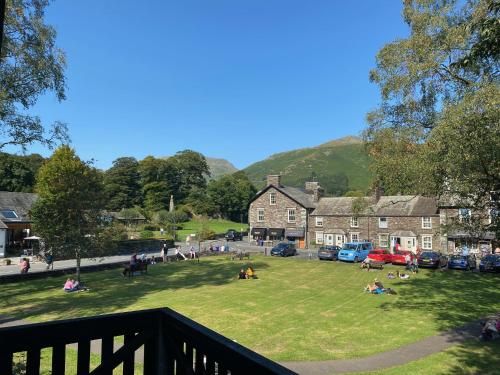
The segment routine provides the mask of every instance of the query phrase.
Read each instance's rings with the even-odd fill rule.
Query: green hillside
[[[267,159],[253,164],[243,170],[258,188],[262,188],[265,184],[266,176],[270,174],[282,174],[282,184],[297,187],[303,187],[305,181],[317,180],[326,190],[327,195],[341,195],[350,190],[367,190],[371,182],[372,177],[368,169],[369,159],[364,150],[361,140],[355,137],[348,137],[329,142],[317,147],[300,149],[273,155]]]
[[[239,170],[235,166],[228,161],[224,159],[206,157],[207,163],[209,167],[211,174],[211,179],[217,179],[225,175],[234,173]]]

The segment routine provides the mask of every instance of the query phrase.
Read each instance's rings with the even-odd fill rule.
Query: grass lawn
[[[497,340],[486,343],[471,341],[467,342],[462,345],[456,346],[442,352],[434,354],[416,361],[411,362],[405,365],[391,368],[381,371],[357,373],[359,375],[397,375],[401,374],[424,375],[453,374],[470,374],[493,375],[499,373],[500,365],[500,341]]]
[[[248,224],[244,224],[221,219],[207,219],[206,222],[209,228],[217,234],[226,233],[230,229],[234,229],[238,231],[244,231],[248,229]],[[203,222],[199,220],[190,220],[190,221],[178,224],[182,226],[182,229],[177,231],[177,237],[179,241],[184,241],[188,235],[193,234],[199,231],[201,227]],[[161,237],[160,232],[154,232],[155,237]]]
[[[92,290],[88,293],[66,294],[60,290],[65,278],[50,278],[0,286],[0,313],[34,321],[41,321],[157,307],[167,306],[274,360],[317,360],[361,357],[395,348],[500,310],[499,275],[424,270],[409,280],[388,280],[384,277],[389,267],[382,271],[360,271],[357,266],[346,263],[309,261],[291,258],[287,259],[258,256],[251,260],[258,274],[259,280],[236,280],[236,274],[244,262],[232,262],[223,257],[203,257],[200,263],[190,261],[156,265],[150,268],[149,275],[123,279],[118,269],[84,274],[84,280]],[[377,276],[386,286],[394,288],[399,295],[372,295],[363,292],[363,287]]]

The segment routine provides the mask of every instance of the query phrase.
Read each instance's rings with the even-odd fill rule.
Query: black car
[[[500,254],[491,254],[483,257],[480,262],[479,268],[480,272],[500,272]]]
[[[471,255],[452,255],[448,263],[448,268],[451,269],[458,269],[469,270],[476,269],[476,259],[474,255],[470,254]]]
[[[243,237],[241,233],[233,229],[229,229],[226,233],[225,235],[225,239],[228,241],[242,241]]]
[[[426,267],[437,268],[446,267],[448,263],[448,258],[444,255],[438,252],[432,251],[423,251],[417,258],[419,268],[420,267]]]
[[[270,255],[275,256],[283,256],[281,257],[289,256],[293,256],[297,254],[297,251],[294,243],[280,243],[271,249]]]
[[[318,256],[319,260],[338,260],[338,254],[341,248],[338,246],[326,245],[328,246],[321,246],[318,251]]]

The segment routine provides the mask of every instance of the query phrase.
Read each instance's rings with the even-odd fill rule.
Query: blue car
[[[452,255],[448,263],[448,268],[451,269],[456,269],[469,270],[476,269],[476,259],[474,255]]]
[[[500,254],[491,254],[482,258],[480,262],[479,268],[480,272],[500,272]]]
[[[367,256],[369,252],[373,249],[372,243],[368,242],[350,242],[344,244],[339,252],[338,257],[339,260],[351,262],[360,262],[364,260]]]

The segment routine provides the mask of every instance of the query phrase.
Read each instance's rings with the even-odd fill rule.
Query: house
[[[7,248],[21,248],[23,243],[23,238],[30,236],[31,226],[30,210],[37,198],[37,195],[32,193],[25,193],[0,191],[0,247],[0,257],[4,257],[6,252]]]
[[[117,221],[123,224],[130,225],[137,225],[146,223],[147,219],[140,213],[133,210],[122,209],[121,211],[103,211],[103,219],[107,222]]]
[[[286,240],[297,242],[298,248],[304,248],[309,241],[307,237],[308,231],[309,215],[315,209],[317,204],[323,193],[323,189],[320,187],[318,182],[306,182],[304,190],[292,187],[285,186],[281,184],[281,176],[277,175],[269,175],[267,178],[267,183],[266,187],[257,193],[250,203],[249,214],[250,235],[253,240],[258,241],[277,241]]]
[[[309,220],[310,240],[317,245],[335,245],[342,246],[344,242],[365,241],[370,241],[377,247],[389,249],[395,247],[397,243],[401,249],[414,251],[418,249],[427,250],[441,250],[439,213],[436,199],[422,196],[383,196],[377,194],[372,197],[330,197],[320,199],[315,210],[311,213]]]

